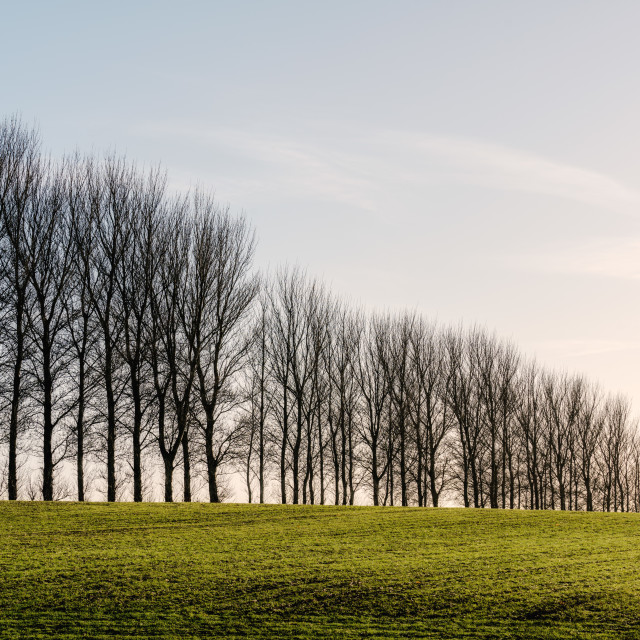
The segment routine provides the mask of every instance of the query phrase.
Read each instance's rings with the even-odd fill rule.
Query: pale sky
[[[201,185],[249,219],[257,229],[259,267],[297,262],[332,285],[334,291],[372,309],[417,309],[443,322],[480,323],[514,341],[527,354],[550,366],[584,373],[610,390],[628,393],[640,407],[640,139],[640,3],[635,1],[386,1],[154,1],[65,2],[0,0],[0,116],[16,113],[39,126],[46,148],[57,156],[73,149],[122,152],[144,164],[162,162],[176,188]]]

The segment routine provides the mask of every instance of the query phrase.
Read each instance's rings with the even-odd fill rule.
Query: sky
[[[259,241],[256,262],[261,269],[296,263],[327,282],[336,293],[370,310],[417,310],[442,323],[480,324],[519,345],[524,353],[551,368],[585,374],[606,389],[627,394],[640,407],[640,77],[636,68],[640,55],[640,3],[634,1],[542,0],[534,2],[451,0],[437,2],[400,0],[176,1],[149,0],[97,2],[0,0],[0,117],[16,113],[39,127],[45,148],[57,157],[74,150],[123,153],[143,165],[163,164],[175,189],[204,188],[254,224]]]

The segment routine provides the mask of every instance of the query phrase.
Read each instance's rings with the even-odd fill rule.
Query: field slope
[[[296,638],[640,638],[640,515],[424,509],[180,504],[135,504],[1,503],[0,508],[0,638],[173,638]]]

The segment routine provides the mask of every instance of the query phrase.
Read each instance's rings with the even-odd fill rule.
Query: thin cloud
[[[394,200],[409,186],[411,192],[427,190],[436,183],[477,186],[493,190],[518,191],[564,198],[612,212],[636,215],[640,209],[640,192],[604,174],[499,145],[472,140],[402,131],[333,130],[328,135],[312,134],[297,138],[223,128],[209,128],[177,123],[150,123],[138,127],[136,133],[156,137],[178,137],[245,159],[252,170],[241,174],[230,169],[228,175],[216,176],[218,183],[222,180],[235,190],[333,200],[371,211],[379,210],[383,202]]]
[[[442,170],[449,173],[454,180],[488,188],[535,193],[560,197],[621,212],[637,214],[640,206],[640,191],[631,188],[606,175],[579,167],[550,160],[540,156],[493,144],[456,138],[393,132],[388,132],[380,137],[389,144],[401,145],[408,149],[413,149],[425,156],[433,155],[443,161]]]
[[[372,193],[376,178],[366,174],[364,165],[351,155],[310,142],[301,142],[283,137],[230,129],[198,128],[186,125],[153,124],[141,127],[137,132],[147,135],[185,138],[229,154],[246,158],[252,169],[245,175],[230,173],[216,177],[218,185],[223,183],[235,192],[246,191],[270,196],[301,197],[332,200],[367,210],[375,210],[376,200]]]

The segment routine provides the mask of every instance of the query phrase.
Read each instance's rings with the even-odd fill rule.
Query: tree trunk
[[[43,424],[44,439],[43,446],[43,484],[42,488],[43,500],[48,501],[53,500],[53,468],[52,445],[53,430],[52,413],[52,392],[51,357],[49,341],[49,332],[46,323],[43,332],[43,397]]]
[[[85,398],[85,359],[84,348],[79,358],[78,391],[78,410],[76,426],[77,432],[76,472],[77,478],[77,493],[78,501],[82,503],[85,499],[84,490],[84,420]]]
[[[320,504],[325,505],[325,492],[324,469],[324,448],[322,436],[322,427],[320,402],[318,402],[318,413],[317,417],[318,421],[319,453],[319,463],[320,485]]]
[[[379,480],[378,473],[377,450],[377,438],[373,436],[372,441],[372,480],[373,502],[374,506],[379,506]]]
[[[302,435],[303,420],[302,417],[302,403],[301,398],[298,398],[297,405],[296,428],[296,437],[292,453],[293,455],[293,504],[299,504],[299,466],[300,450]]]
[[[340,421],[341,437],[341,467],[342,489],[342,505],[347,505],[347,488],[348,484],[347,479],[347,471],[346,467],[347,453],[347,443],[345,419],[344,408],[341,407]]]
[[[265,427],[264,414],[264,389],[261,393],[260,422],[259,427],[259,500],[260,504],[264,504],[265,476],[265,452],[264,431]]]
[[[401,492],[401,503],[403,507],[408,506],[407,474],[406,461],[406,428],[404,415],[401,415],[399,424],[400,428],[400,470]]]
[[[188,503],[192,501],[191,488],[190,456],[189,451],[189,437],[188,428],[185,428],[182,438],[183,464],[183,501]]]
[[[21,383],[21,372],[24,355],[24,332],[23,325],[24,303],[24,296],[19,295],[16,310],[16,357],[14,365],[11,409],[9,433],[8,488],[8,494],[9,500],[17,500],[18,496],[17,477],[17,448]]]
[[[139,382],[137,374],[137,362],[131,366],[131,383],[134,406],[134,421],[132,438],[133,458],[134,501],[135,502],[142,502],[143,498],[142,489],[141,441],[142,413],[142,405]]]
[[[116,498],[115,448],[116,435],[115,397],[113,388],[112,355],[111,337],[109,332],[105,331],[105,385],[107,404],[107,416],[108,420],[107,429],[107,498],[108,502],[115,502]]]
[[[286,452],[288,441],[288,397],[285,383],[283,386],[283,431],[280,456],[280,474],[281,496],[281,504],[287,504],[286,485]]]
[[[351,420],[351,415],[349,415],[348,442],[349,450],[349,454],[348,458],[349,462],[348,476],[349,494],[349,504],[353,506],[355,497],[354,478],[354,465],[355,467],[354,459],[353,436],[353,426]]]
[[[165,502],[169,503],[173,502],[173,469],[174,471],[173,461],[169,455],[163,455],[164,469],[164,498]]]
[[[213,412],[206,411],[206,417],[207,421],[205,433],[205,441],[209,497],[211,503],[218,503],[219,499],[216,474],[217,472],[217,461],[214,456],[213,451],[213,445],[214,423]]]

